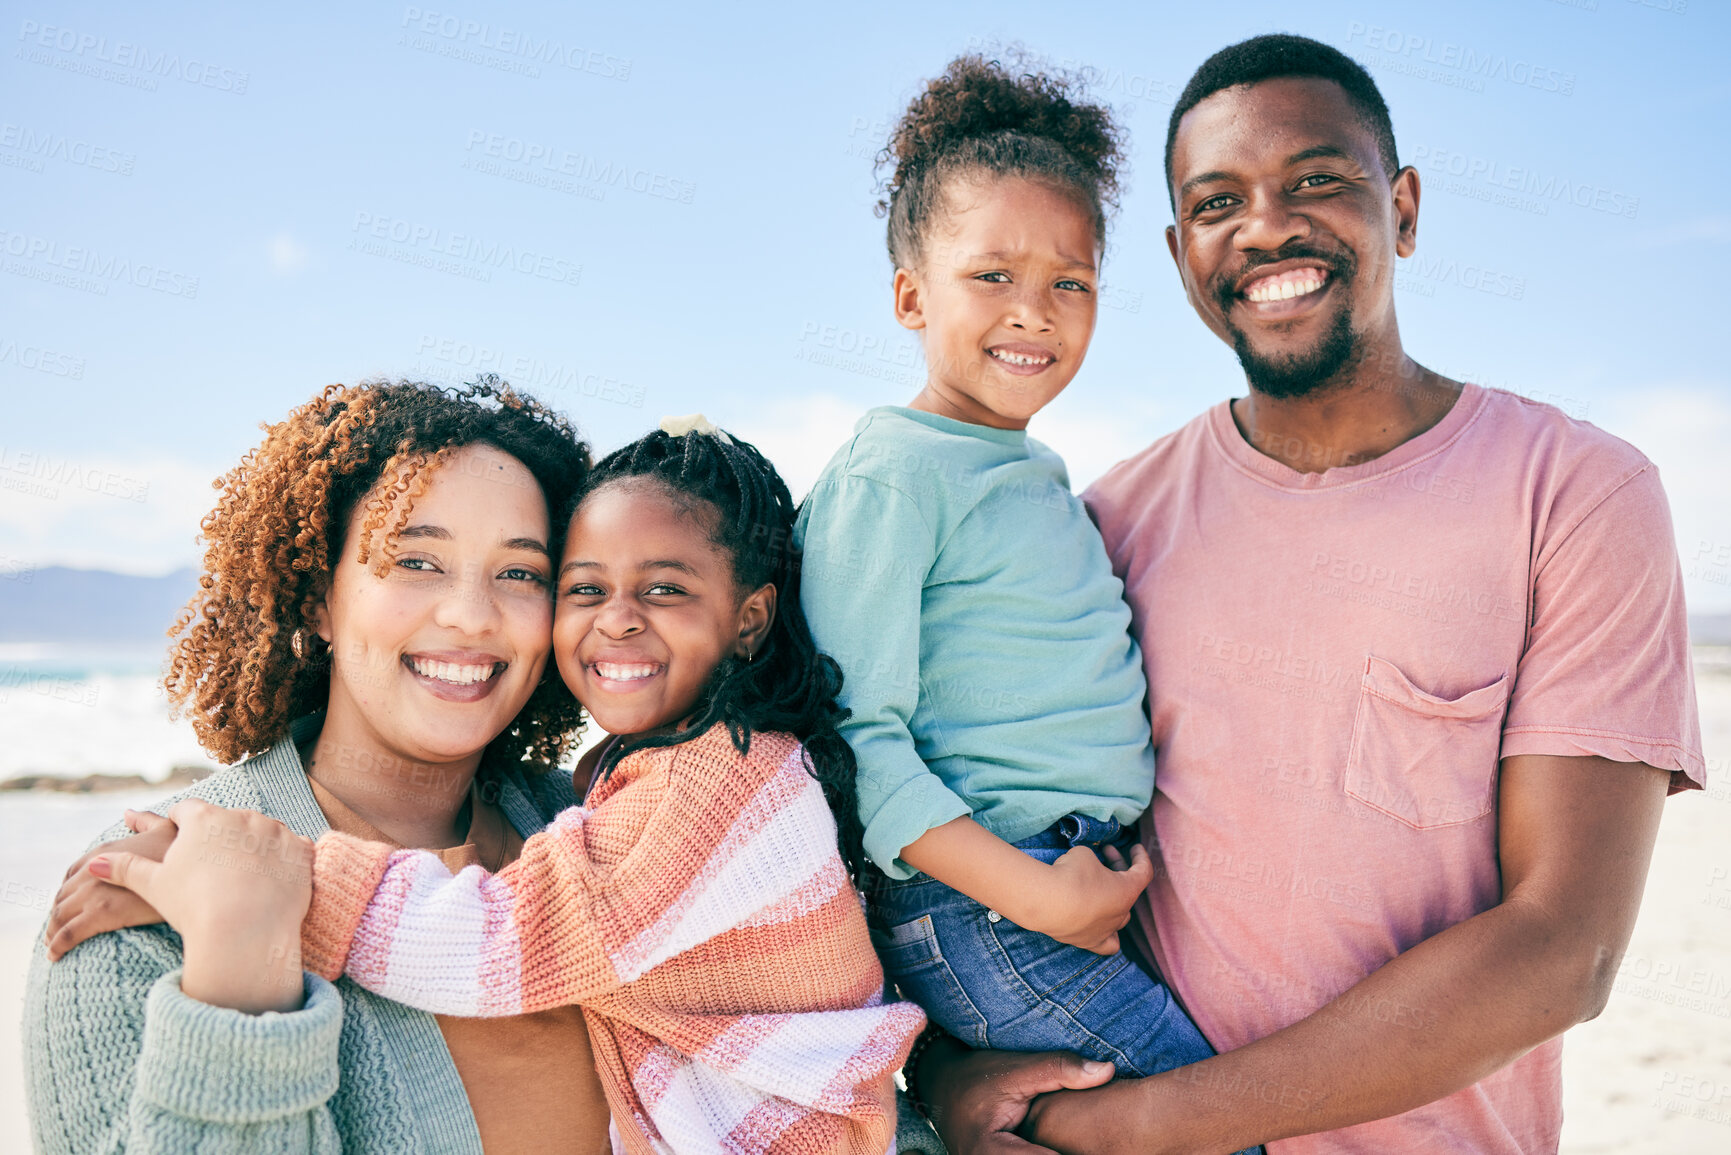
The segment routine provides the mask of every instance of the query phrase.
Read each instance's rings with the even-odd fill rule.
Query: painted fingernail
[[[88,866],[89,872],[97,877],[105,879],[109,878],[111,874],[111,864],[107,856],[97,856],[91,860]]]

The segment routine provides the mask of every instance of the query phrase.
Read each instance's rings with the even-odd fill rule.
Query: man
[[[1421,184],[1398,163],[1387,107],[1365,71],[1333,48],[1295,36],[1262,36],[1218,52],[1193,76],[1170,119],[1166,167],[1176,223],[1166,237],[1192,306],[1238,354],[1251,389],[1118,466],[1086,494],[1130,601],[1148,672],[1159,789],[1142,833],[1160,869],[1137,916],[1159,968],[1221,1055],[1160,1076],[1097,1087],[1109,1073],[1071,1057],[969,1051],[944,1038],[919,1053],[912,1076],[952,1152],[1028,1150],[1012,1129],[1061,1151],[1228,1151],[1264,1141],[1272,1152],[1555,1151],[1561,1123],[1560,1033],[1602,1010],[1633,925],[1666,793],[1704,783],[1679,567],[1666,503],[1653,466],[1629,445],[1543,405],[1444,378],[1404,354],[1392,299],[1396,260],[1415,251]]]

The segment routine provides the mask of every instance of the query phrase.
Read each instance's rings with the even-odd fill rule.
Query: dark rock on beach
[[[167,778],[153,782],[137,774],[114,775],[106,774],[89,774],[76,778],[41,774],[23,775],[0,781],[0,791],[36,791],[66,793],[101,793],[150,789],[172,792],[202,780],[214,771],[210,766],[180,765],[172,768]]]

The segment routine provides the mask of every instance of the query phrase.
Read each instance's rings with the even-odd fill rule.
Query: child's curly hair
[[[1117,208],[1124,157],[1123,134],[1106,107],[1082,100],[1080,79],[1032,69],[1024,51],[1009,52],[1012,69],[976,54],[959,56],[910,103],[877,159],[876,168],[894,167],[875,212],[888,218],[888,251],[897,268],[918,268],[927,227],[943,214],[946,183],[957,175],[983,173],[996,177],[1012,176],[1048,182],[1068,191],[1094,215],[1096,243],[1103,246],[1109,212]]]
[[[590,451],[567,420],[493,377],[484,377],[457,390],[409,381],[332,385],[265,431],[265,440],[213,486],[222,496],[201,524],[206,550],[199,588],[175,624],[164,688],[176,713],[189,716],[202,747],[225,764],[262,752],[286,736],[292,720],[325,707],[330,691],[330,655],[304,644],[312,634],[311,610],[328,591],[352,518],[362,518],[358,560],[382,574],[390,565],[396,535],[408,524],[411,506],[449,453],[469,445],[488,444],[520,460],[540,484],[552,517],[568,506],[589,477]],[[488,746],[482,769],[530,759],[548,765],[566,755],[584,716],[550,661],[542,681],[511,725]],[[304,657],[295,655],[292,639],[301,630]],[[549,543],[556,560],[561,545]],[[564,525],[552,523],[556,539]]]

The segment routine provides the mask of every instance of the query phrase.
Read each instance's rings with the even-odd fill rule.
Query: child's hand
[[[1073,848],[1049,865],[998,838],[967,815],[929,830],[901,851],[902,860],[1023,927],[1095,953],[1109,955],[1119,950],[1118,930],[1125,925],[1135,900],[1154,879],[1149,853],[1140,844],[1132,846],[1128,863],[1112,847],[1105,848],[1106,864],[1088,847]]]
[[[182,800],[168,812],[179,833],[160,863],[120,850],[93,857],[85,871],[139,894],[183,936],[182,992],[191,999],[252,1013],[298,1009],[305,995],[301,969],[301,923],[310,905],[314,844],[276,820],[254,811],[231,810],[194,800]]]
[[[1110,847],[1106,851],[1113,864],[1104,864],[1090,847],[1074,847],[1052,864],[1051,885],[1039,899],[1033,922],[1017,920],[1025,928],[1035,930],[1061,942],[1105,956],[1119,951],[1118,931],[1128,922],[1133,904],[1153,881],[1153,868],[1147,850],[1138,843],[1132,846],[1128,863]]]
[[[125,811],[125,822],[135,835],[100,845],[72,864],[56,896],[45,934],[46,952],[50,961],[56,961],[78,944],[96,935],[127,927],[148,925],[165,921],[147,901],[131,891],[98,878],[84,869],[92,858],[118,851],[160,862],[175,838],[177,828],[170,819],[152,812]]]

